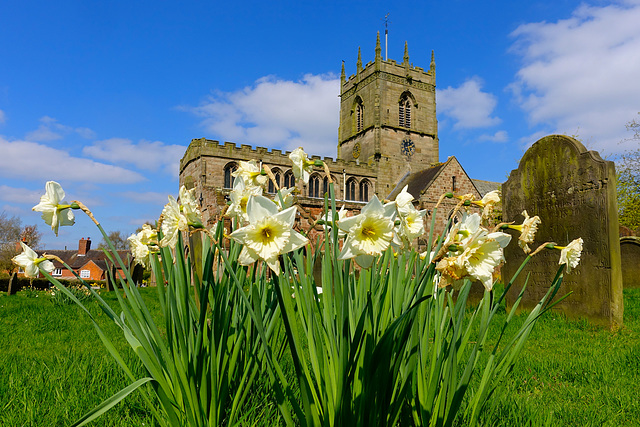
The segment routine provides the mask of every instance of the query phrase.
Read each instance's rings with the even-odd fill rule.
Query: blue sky
[[[640,110],[640,1],[434,1],[213,2],[127,1],[40,1],[0,2],[0,210],[20,217],[24,224],[38,223],[46,248],[75,248],[80,237],[90,237],[97,243],[101,238],[89,219],[79,214],[75,227],[62,227],[58,238],[30,208],[39,202],[46,180],[60,181],[69,199],[84,201],[108,231],[119,230],[128,235],[145,221],[157,219],[169,194],[178,194],[178,163],[191,139],[200,137],[287,150],[302,145],[308,153],[335,157],[338,121],[338,81],[342,59],[348,75],[355,72],[358,47],[362,48],[363,63],[373,60],[377,31],[384,38],[384,15],[390,13],[388,56],[400,62],[406,40],[412,64],[427,68],[434,49],[437,68],[437,101],[441,161],[454,154],[472,178],[504,181],[528,146],[550,132],[579,136],[588,147],[610,157],[630,147],[625,126]]]

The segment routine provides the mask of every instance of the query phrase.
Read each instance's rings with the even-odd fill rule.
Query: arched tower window
[[[353,117],[353,128],[354,132],[359,132],[363,130],[364,126],[364,107],[362,99],[358,96],[355,101],[354,106],[352,111]]]
[[[329,192],[329,187],[328,178],[325,176],[323,179],[322,188],[322,193],[324,197],[324,194]]]
[[[346,184],[346,195],[345,199],[348,200],[353,200],[353,201],[357,200],[356,197],[356,179],[354,178],[349,178]]]
[[[399,104],[399,127],[411,128],[411,102],[410,97],[405,93],[401,98]]]
[[[359,185],[359,189],[360,201],[364,202],[368,202],[369,201],[370,193],[370,185],[369,181],[365,179],[361,181]]]
[[[289,170],[285,172],[284,177],[284,183],[283,188],[288,188],[295,187],[295,178],[292,171],[290,170]]]
[[[225,189],[229,189],[233,188],[233,182],[234,178],[231,174],[236,171],[238,167],[236,163],[232,162],[233,163],[228,163],[224,168],[224,187]]]
[[[282,186],[281,185],[281,172],[279,169],[275,168],[271,170],[273,174],[278,187]],[[267,188],[268,193],[275,193],[276,191],[274,184],[270,178],[268,181],[268,190]]]
[[[316,198],[320,197],[320,180],[319,175],[315,174],[310,177],[309,182],[309,189],[308,191],[309,197],[313,197]]]

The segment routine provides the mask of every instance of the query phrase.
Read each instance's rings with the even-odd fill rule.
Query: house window
[[[295,178],[292,171],[290,170],[289,170],[285,173],[284,178],[284,187],[287,188],[295,187]]]
[[[225,166],[224,171],[224,187],[225,189],[229,189],[233,188],[233,177],[232,173],[236,171],[238,167],[236,163],[230,163]]]
[[[309,184],[309,197],[313,197],[316,198],[320,197],[320,180],[318,176],[319,175],[314,175],[310,177]]]
[[[280,170],[276,169],[273,169],[272,172],[274,176],[277,185],[279,189],[281,181],[281,174]],[[268,193],[275,193],[276,191],[276,187],[271,179],[269,179],[268,184],[268,190],[267,188]]]
[[[62,269],[60,268],[55,268],[52,273],[52,276],[61,276],[62,274]]]
[[[408,96],[404,95],[401,99],[399,105],[399,127],[411,128],[411,102]]]
[[[369,192],[370,194],[369,188],[370,186],[368,181],[367,180],[363,180],[362,182],[361,180],[359,187],[360,201],[367,202],[369,201]]]
[[[90,270],[81,270],[80,273],[80,277],[84,279],[89,278],[90,278]]]
[[[346,186],[346,200],[356,200],[356,182],[355,178],[351,178],[347,181]]]

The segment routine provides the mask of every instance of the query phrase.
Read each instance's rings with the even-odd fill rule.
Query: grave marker
[[[531,146],[521,159],[518,169],[512,171],[507,182],[502,186],[503,202],[503,221],[523,222],[522,210],[526,210],[530,216],[539,215],[541,222],[532,249],[547,241],[552,241],[563,247],[578,237],[583,237],[584,245],[580,265],[569,273],[565,273],[559,296],[572,291],[571,295],[557,306],[569,317],[586,318],[593,322],[614,328],[622,325],[623,309],[618,217],[617,211],[615,167],[613,162],[603,160],[596,151],[587,151],[583,144],[572,138],[560,135],[551,135],[541,139]],[[543,250],[532,258],[509,292],[507,303],[511,304],[520,292],[528,272],[530,277],[521,306],[528,309],[533,308],[548,289],[557,271],[560,254],[558,250]],[[503,270],[505,280],[509,280],[525,258],[525,253],[513,242],[505,251],[506,263]],[[514,233],[514,242],[518,236]]]
[[[620,238],[621,263],[622,271],[622,279],[624,288],[640,288],[640,237],[629,236]]]

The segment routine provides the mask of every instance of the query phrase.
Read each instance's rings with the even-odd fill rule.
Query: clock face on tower
[[[354,146],[352,154],[355,159],[356,159],[360,156],[361,152],[361,147],[360,142],[356,142],[356,143]]]
[[[415,144],[409,137],[405,137],[401,143],[401,151],[403,155],[409,156],[413,155],[415,151]]]

